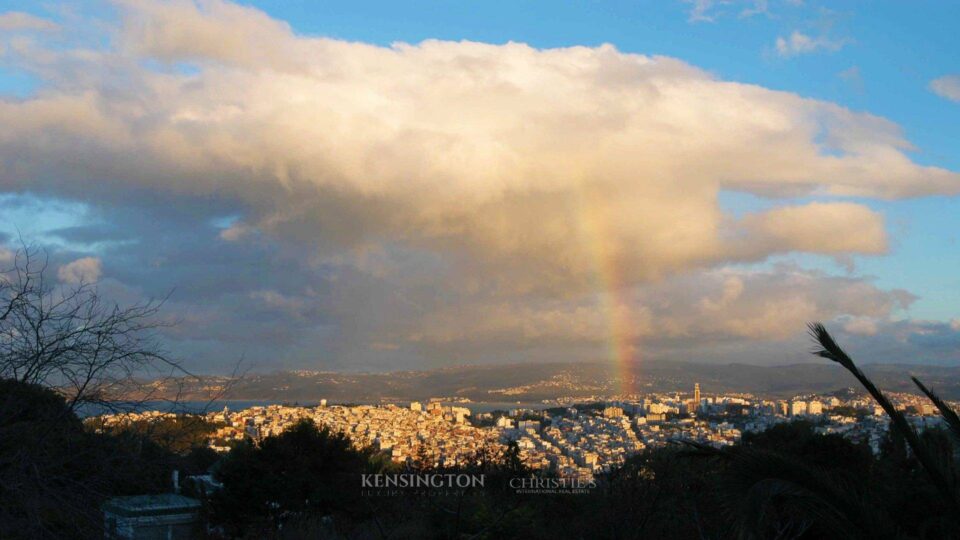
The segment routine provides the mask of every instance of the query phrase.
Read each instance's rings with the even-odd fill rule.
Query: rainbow
[[[584,234],[583,241],[589,251],[593,266],[594,285],[598,295],[598,303],[605,320],[607,331],[606,341],[607,357],[615,368],[621,394],[635,394],[635,385],[638,350],[636,345],[637,327],[633,318],[630,299],[626,294],[627,286],[619,260],[620,256],[614,241],[614,233],[609,220],[605,215],[601,205],[591,200],[581,191],[577,213],[580,217],[580,227]]]

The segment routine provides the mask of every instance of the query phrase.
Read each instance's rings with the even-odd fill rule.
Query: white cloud
[[[940,96],[955,102],[960,102],[960,75],[947,75],[933,80],[930,84],[930,89],[935,93]]]
[[[49,20],[45,19],[23,12],[10,11],[8,12],[0,13],[0,30],[9,31],[20,31],[24,30],[31,31],[53,31],[58,29],[59,25]]]
[[[880,254],[886,250],[887,240],[882,218],[878,213],[862,205],[851,203],[811,203],[806,205],[780,207],[761,214],[748,215],[743,221],[746,228],[754,232],[753,237],[757,240],[751,245],[756,248],[758,242],[767,242],[765,250],[800,251],[815,251],[821,253],[865,253]]]
[[[870,336],[876,335],[879,331],[877,320],[867,317],[854,317],[847,320],[843,327],[847,333]]]
[[[770,16],[769,5],[769,0],[682,0],[691,7],[688,12],[688,18],[689,22],[714,22],[720,17],[725,15],[725,8],[730,8],[734,6],[738,6],[738,16],[742,18],[750,17],[761,14]]]
[[[690,22],[712,22],[716,19],[712,11],[716,6],[730,3],[730,0],[684,0],[684,2],[691,5],[690,10],[688,14]]]
[[[824,35],[814,37],[799,31],[794,31],[787,37],[778,37],[775,43],[777,53],[782,57],[792,57],[819,51],[838,51],[850,42],[848,39],[834,39]]]
[[[769,17],[771,14],[769,10],[769,4],[768,0],[753,0],[753,2],[742,10],[739,15],[741,17],[751,17],[755,15],[765,15]]]
[[[73,261],[60,267],[57,273],[59,280],[65,283],[75,284],[80,283],[92,283],[98,281],[102,273],[102,267],[100,258],[90,257],[85,257]]]
[[[771,0],[682,0],[684,4],[690,5],[687,14],[687,20],[692,23],[705,22],[715,22],[724,17],[734,15],[742,19],[752,17],[756,15],[764,15],[771,19],[777,17],[770,8]],[[779,6],[786,5],[794,7],[803,5],[803,0],[785,0],[781,2],[776,2]]]
[[[894,197],[957,192],[960,178],[952,172],[911,162],[899,128],[886,120],[792,94],[720,80],[676,59],[621,53],[611,46],[538,50],[526,45],[431,41],[382,47],[298,35],[255,9],[219,2],[125,3],[119,49],[93,53],[44,51],[43,66],[53,65],[44,92],[29,100],[0,103],[0,159],[9,164],[0,181],[8,189],[41,188],[65,197],[123,200],[124,190],[144,190],[185,198],[215,197],[238,204],[243,218],[222,234],[225,239],[238,241],[251,226],[266,234],[317,244],[328,257],[386,242],[439,253],[470,264],[468,272],[516,290],[549,289],[563,291],[591,286],[598,248],[631,284],[685,269],[709,267],[730,260],[755,260],[786,249],[831,253],[882,253],[881,216],[850,205],[823,215],[817,226],[833,233],[814,238],[801,228],[730,220],[716,200],[722,189],[739,189],[774,197],[810,194]],[[196,71],[184,75],[150,68],[144,57],[171,63],[196,61]]]
[[[42,91],[24,99],[0,101],[0,189],[85,201],[100,209],[138,207],[127,212],[177,220],[190,213],[202,224],[222,215],[240,216],[224,228],[210,230],[210,246],[182,248],[186,226],[172,227],[170,244],[141,243],[141,267],[127,273],[166,284],[173,276],[188,282],[180,294],[215,295],[220,302],[182,308],[195,320],[233,317],[251,302],[250,320],[222,324],[236,334],[282,336],[336,326],[338,337],[359,343],[430,344],[473,340],[561,339],[595,342],[609,323],[595,301],[598,274],[635,297],[624,310],[639,334],[655,330],[673,339],[694,334],[743,338],[800,331],[807,318],[848,314],[881,318],[899,302],[891,292],[791,271],[769,277],[718,274],[716,268],[793,251],[842,256],[883,254],[888,244],[882,215],[861,202],[837,201],[842,197],[896,198],[960,192],[960,174],[914,162],[899,126],[887,120],[787,92],[723,80],[678,59],[622,53],[610,45],[554,49],[431,40],[388,47],[296,35],[288,25],[252,8],[216,0],[159,2],[121,1],[122,21],[99,21],[114,38],[99,50],[86,42],[46,49],[35,43],[10,49],[13,61],[37,74]],[[723,211],[718,199],[725,189],[755,193],[771,200],[770,209],[738,218]],[[182,330],[198,340],[210,330],[198,323]],[[169,222],[141,227],[161,239]],[[801,205],[782,202],[800,195],[811,201]],[[683,276],[704,276],[705,286],[684,280]]]
[[[852,83],[856,83],[858,84],[862,83],[862,78],[861,71],[859,66],[852,66],[838,73],[838,77],[842,80]]]
[[[132,54],[153,57],[163,61],[174,62],[185,60],[209,60],[252,67],[262,67],[269,65],[274,68],[300,63],[286,55],[302,53],[294,49],[295,39],[288,24],[271,18],[261,11],[221,0],[198,2],[191,0],[175,0],[168,2],[129,0],[114,0],[124,11],[126,17],[122,39],[123,47]]]
[[[275,290],[256,290],[249,294],[250,299],[254,300],[261,308],[281,312],[293,317],[303,317],[305,311],[309,306],[309,299],[301,296],[295,296],[284,294]]]
[[[241,240],[253,232],[252,227],[249,226],[242,223],[234,223],[221,230],[219,237],[223,240],[233,242]]]

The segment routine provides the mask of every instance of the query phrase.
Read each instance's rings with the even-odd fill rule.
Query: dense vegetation
[[[16,381],[0,380],[0,538],[84,538],[101,537],[102,516],[98,506],[110,496],[164,491],[168,487],[175,456],[149,439],[128,434],[106,435],[89,432],[69,408],[62,397],[46,388]]]

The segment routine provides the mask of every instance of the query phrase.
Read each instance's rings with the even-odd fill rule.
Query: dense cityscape
[[[204,417],[218,427],[209,440],[210,449],[226,453],[237,441],[275,436],[304,418],[348,436],[356,447],[370,447],[389,456],[394,463],[430,467],[456,467],[502,452],[506,444],[516,441],[523,464],[531,469],[564,477],[592,478],[596,474],[611,471],[645,448],[656,448],[683,441],[692,441],[718,447],[736,444],[744,432],[761,432],[779,423],[802,419],[814,423],[818,434],[839,434],[857,443],[866,443],[875,454],[889,428],[889,419],[869,396],[848,392],[841,398],[836,395],[801,395],[788,400],[770,400],[747,394],[703,395],[698,383],[691,394],[657,394],[623,397],[545,408],[518,408],[472,414],[468,407],[445,404],[438,400],[405,404],[357,405],[328,405],[324,399],[315,407],[273,405],[209,412]],[[944,424],[931,402],[911,393],[888,393],[889,397],[919,431]],[[173,413],[148,411],[102,416],[104,427],[177,416]]]

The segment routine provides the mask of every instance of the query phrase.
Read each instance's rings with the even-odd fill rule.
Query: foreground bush
[[[171,454],[157,445],[138,437],[97,434],[86,431],[60,395],[41,386],[4,379],[0,381],[0,538],[103,538],[100,504],[112,496],[162,492],[168,489],[173,462]]]

